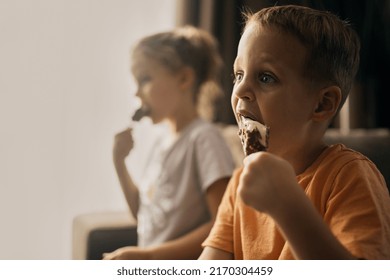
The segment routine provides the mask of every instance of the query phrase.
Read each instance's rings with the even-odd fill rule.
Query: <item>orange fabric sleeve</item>
[[[242,168],[239,168],[234,171],[233,175],[230,180],[220,205],[218,209],[217,217],[214,225],[210,233],[208,238],[203,242],[202,246],[206,248],[206,246],[215,248],[226,251],[230,253],[234,253],[234,211],[236,195],[236,190],[238,185],[239,175],[241,174]]]

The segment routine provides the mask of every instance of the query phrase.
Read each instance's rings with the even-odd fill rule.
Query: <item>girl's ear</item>
[[[315,121],[326,121],[332,119],[337,113],[341,102],[342,96],[340,87],[335,86],[331,86],[324,88],[320,91],[318,100],[317,105],[313,113],[312,118]]]
[[[195,74],[193,69],[185,66],[180,71],[179,77],[180,81],[180,84],[183,90],[185,91],[189,89],[192,89],[195,83]]]

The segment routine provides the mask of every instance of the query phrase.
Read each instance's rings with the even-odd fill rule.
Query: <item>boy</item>
[[[373,163],[364,156],[341,145],[327,146],[322,140],[324,133],[346,99],[358,68],[359,58],[359,38],[349,26],[334,15],[304,7],[290,5],[267,8],[256,13],[246,15],[246,24],[240,41],[234,66],[235,83],[232,95],[232,106],[238,122],[243,116],[269,127],[269,144],[266,152],[253,153],[245,158],[243,168],[234,173],[219,209],[217,219],[209,236],[203,244],[204,249],[199,259],[390,259],[390,197],[384,179]]]

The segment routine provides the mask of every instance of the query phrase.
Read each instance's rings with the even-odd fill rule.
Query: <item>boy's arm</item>
[[[158,260],[163,259],[194,259],[198,258],[202,251],[201,244],[208,235],[213,225],[215,219],[219,204],[225,191],[229,178],[223,178],[213,183],[208,189],[206,195],[211,217],[210,221],[202,225],[185,235],[174,240],[169,241],[157,246],[149,248],[129,247],[121,248],[111,253],[105,254],[105,259],[154,259]]]
[[[309,199],[308,199],[302,191],[295,199],[294,204],[286,207],[287,211],[277,211],[271,215],[281,230],[286,240],[288,240],[293,252],[297,259],[356,259],[339,241],[332,233],[327,225],[323,221],[321,217]],[[300,186],[298,185],[294,187],[300,190]]]
[[[244,162],[244,168],[240,178],[238,192],[245,203],[259,211],[264,212],[271,216],[278,225],[285,238],[288,242],[294,254],[297,259],[352,259],[354,258],[332,233],[302,189],[296,181],[295,173],[291,165],[286,161],[268,153],[257,153],[247,157]]]

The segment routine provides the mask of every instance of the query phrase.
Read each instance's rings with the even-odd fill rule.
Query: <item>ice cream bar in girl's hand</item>
[[[148,115],[149,110],[148,110],[144,107],[139,107],[141,108],[137,109],[131,119],[133,121],[138,121],[142,119],[143,117]]]

